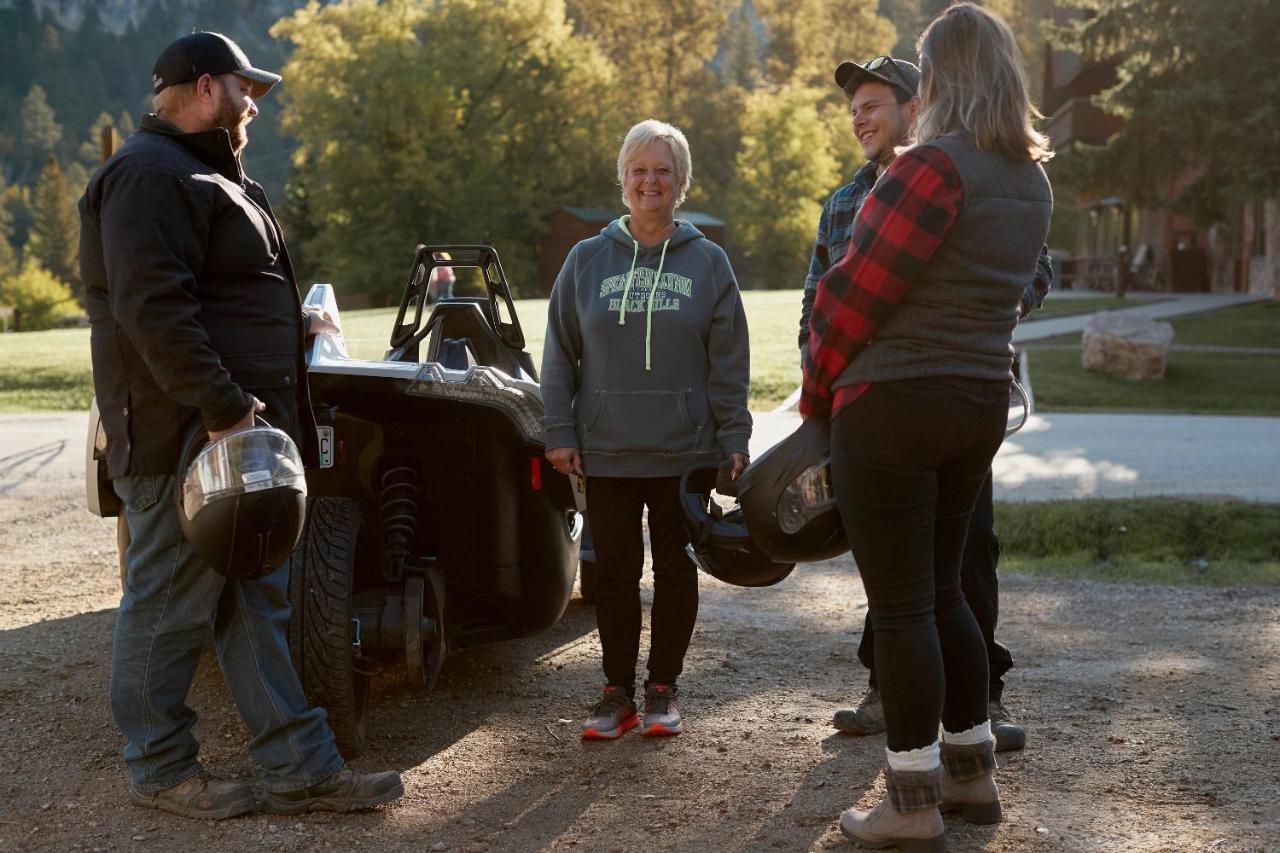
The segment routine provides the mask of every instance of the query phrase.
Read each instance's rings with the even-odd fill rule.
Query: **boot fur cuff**
[[[989,774],[997,768],[994,752],[994,738],[981,743],[970,745],[960,745],[950,744],[944,741],[941,745],[941,760],[948,776],[954,781],[967,781]]]
[[[904,813],[918,811],[935,807],[941,803],[941,768],[928,771],[896,771],[890,768],[885,768],[886,786],[890,803],[897,812]]]

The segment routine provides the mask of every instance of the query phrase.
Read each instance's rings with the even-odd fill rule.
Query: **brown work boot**
[[[246,784],[195,776],[169,788],[154,792],[141,792],[131,788],[129,797],[132,804],[146,808],[153,808],[192,819],[221,820],[256,810],[259,804],[250,786]]]
[[[1002,808],[993,774],[996,767],[992,739],[980,744],[970,745],[956,745],[943,742],[940,747],[943,770],[940,811],[944,813],[957,812],[967,822],[977,824],[996,824],[1002,820]]]
[[[878,689],[873,686],[866,691],[856,708],[836,710],[832,724],[840,732],[858,736],[872,735],[885,732],[885,717]]]
[[[283,814],[301,814],[313,811],[345,812],[372,808],[398,799],[404,795],[403,783],[397,771],[362,774],[345,767],[325,780],[307,788],[281,792],[267,791],[264,796],[264,809],[269,812]]]
[[[886,769],[887,796],[870,811],[849,809],[842,813],[840,823],[841,832],[861,847],[876,849],[892,846],[914,853],[940,853],[946,850],[945,828],[939,811],[941,771],[901,772]]]

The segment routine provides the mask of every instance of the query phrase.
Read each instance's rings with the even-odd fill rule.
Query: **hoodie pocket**
[[[689,412],[689,390],[674,391],[596,391],[594,413],[584,429],[583,448],[588,451],[622,453],[651,453],[672,455],[690,453],[697,449],[701,427],[695,426]]]

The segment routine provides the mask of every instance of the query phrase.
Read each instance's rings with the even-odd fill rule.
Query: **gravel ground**
[[[655,742],[631,735],[615,743],[579,743],[575,723],[601,685],[593,613],[575,598],[560,626],[536,638],[458,652],[447,661],[439,688],[428,697],[411,692],[393,672],[376,680],[369,749],[356,766],[403,770],[408,795],[382,811],[349,816],[249,817],[213,824],[183,820],[128,805],[118,736],[110,721],[105,698],[113,616],[118,594],[113,521],[89,517],[74,489],[56,488],[0,497],[0,850],[539,850],[849,850],[835,823],[841,809],[880,797],[883,739],[838,736],[827,726],[833,710],[853,700],[865,684],[854,655],[866,602],[850,559],[805,566],[773,590],[738,590],[704,578],[700,619],[682,683],[688,734]],[[994,828],[947,822],[952,850],[1280,850],[1280,591],[1155,588],[1009,576],[1004,579],[1001,633],[1018,658],[1005,700],[1028,727],[1028,749],[1000,757],[1006,820]],[[191,696],[206,763],[217,776],[252,778],[243,730],[211,655],[203,663]]]

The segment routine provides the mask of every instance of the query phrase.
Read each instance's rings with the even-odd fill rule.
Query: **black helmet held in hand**
[[[779,561],[811,562],[829,559],[848,551],[849,547],[831,485],[829,465],[829,422],[822,418],[810,418],[789,436],[773,446],[743,471],[737,481],[738,497],[746,524],[756,545],[773,559]]]
[[[718,468],[714,467],[695,467],[685,471],[680,483],[681,502],[691,540],[687,550],[690,556],[704,572],[724,582],[742,587],[761,587],[777,584],[794,570],[794,562],[779,563],[759,548],[748,531],[741,506],[725,512],[710,496],[716,484]]]
[[[263,577],[286,562],[301,535],[305,518],[306,480],[300,453],[288,435],[258,418],[256,426],[232,433],[210,444],[202,423],[196,418],[185,436],[179,470],[181,479],[176,496],[180,524],[189,542],[210,568],[233,580],[251,580]]]

